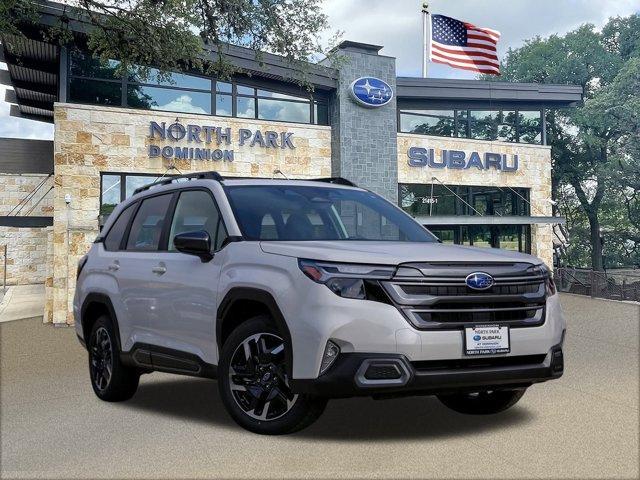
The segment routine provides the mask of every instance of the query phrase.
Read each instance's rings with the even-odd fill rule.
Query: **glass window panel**
[[[171,199],[173,194],[166,194],[153,197],[143,200],[131,226],[129,237],[127,243],[127,250],[135,250],[150,251],[158,249],[165,218],[167,214]]]
[[[77,49],[73,49],[71,52],[71,75],[83,76],[88,77],[106,79],[115,79],[121,77],[116,72],[117,67],[120,65],[120,62],[115,60],[108,60],[107,62],[103,62],[98,58],[94,57],[88,52]]]
[[[306,123],[310,123],[310,104],[307,102],[303,103],[297,102],[273,100],[274,99],[258,99],[258,118],[267,120],[286,121],[291,122]]]
[[[216,94],[216,107],[215,114],[219,116],[232,116],[232,96],[224,94]]]
[[[454,132],[454,111],[427,110],[415,111],[401,112],[400,116],[402,132],[415,133],[439,136],[453,136]]]
[[[135,210],[134,205],[130,205],[121,213],[110,229],[105,239],[104,244],[106,250],[111,251],[119,250],[122,239],[131,216]]]
[[[237,117],[248,118],[255,118],[255,102],[254,98],[236,97]]]
[[[328,104],[316,103],[314,105],[314,119],[316,124],[321,125],[329,125],[328,110]]]
[[[540,111],[518,111],[519,133],[519,142],[525,143],[540,144],[542,139],[541,130],[541,115]]]
[[[125,178],[125,198],[129,198],[137,188],[147,185],[154,182],[159,177],[154,175],[150,176],[146,175],[127,175]]]
[[[207,78],[179,73],[170,73],[160,76],[158,70],[154,68],[145,68],[136,66],[132,68],[129,77],[129,81],[144,83],[169,86],[207,90],[211,90],[211,80]]]
[[[496,229],[496,243],[495,248],[499,248],[516,251],[524,251],[524,244],[520,225],[502,225]]]
[[[488,111],[472,111],[470,112],[471,128],[470,137],[475,139],[490,140],[496,140],[498,136],[498,125],[496,112]]]
[[[127,93],[127,103],[129,107],[157,110],[202,114],[211,114],[211,93],[183,91],[165,88],[155,87],[148,87],[137,85],[129,85]]]
[[[489,226],[478,226],[474,225],[469,227],[471,232],[471,237],[474,247],[492,248],[491,237],[491,232]]]
[[[469,137],[468,117],[467,110],[456,110],[457,128],[456,136],[458,137],[465,138]]]
[[[236,87],[238,95],[239,94],[248,95],[252,95],[252,97],[255,93],[255,89],[251,87],[247,87],[242,85],[237,85]]]
[[[122,102],[121,95],[122,87],[120,82],[111,82],[95,80],[90,80],[75,78],[70,79],[70,86],[69,97],[71,101],[75,102],[88,104],[113,105],[120,106]]]
[[[257,95],[261,97],[265,97],[279,99],[288,99],[301,101],[302,100],[308,100],[303,96],[297,96],[286,94],[281,93],[257,89]]]
[[[218,235],[218,228],[220,224],[220,219],[218,211],[212,197],[207,192],[201,191],[187,191],[180,194],[173,219],[170,232],[168,251],[175,251],[174,239],[176,235],[187,232],[202,231],[206,231],[209,235],[211,242],[212,249],[215,250],[215,241]]]
[[[455,244],[455,230],[452,228],[447,229],[443,228],[435,227],[437,228],[430,228],[430,231],[437,236],[442,243],[449,244]]]
[[[502,141],[513,142],[517,141],[515,124],[516,124],[516,111],[500,111],[496,113],[496,119],[498,131],[497,134],[497,139]]]
[[[232,93],[232,84],[230,83],[217,81],[216,84],[216,91],[219,92],[228,93]]]
[[[100,211],[100,215],[109,215],[121,200],[120,196],[121,192],[120,179],[121,179],[120,175],[102,175],[101,182],[101,190],[102,188]]]

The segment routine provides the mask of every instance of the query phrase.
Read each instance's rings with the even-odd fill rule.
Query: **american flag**
[[[500,66],[497,54],[497,42],[500,37],[500,32],[487,28],[483,28],[442,15],[432,15],[431,34],[432,38],[429,59],[434,62],[447,64],[453,67],[489,74],[500,75]]]

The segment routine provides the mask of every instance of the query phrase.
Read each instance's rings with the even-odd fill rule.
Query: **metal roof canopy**
[[[566,218],[559,216],[486,216],[462,215],[458,216],[452,215],[445,215],[441,216],[415,216],[415,220],[424,225],[449,225],[453,226],[466,225],[518,225],[541,224],[566,224]]]
[[[48,174],[53,173],[54,167],[54,148],[53,141],[49,140],[41,140],[10,138],[0,138],[0,173],[5,174],[23,174],[27,173],[36,174]]]
[[[576,106],[582,102],[583,90],[580,85],[567,85],[497,82],[469,80],[397,77],[397,93],[399,108],[417,108],[424,107],[424,100],[429,100],[429,106],[442,106],[468,108],[487,106],[528,106],[540,108],[545,106],[559,108]]]

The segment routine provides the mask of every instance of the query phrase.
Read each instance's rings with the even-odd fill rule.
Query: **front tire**
[[[267,316],[261,315],[253,318],[243,323],[231,333],[222,348],[218,374],[218,385],[222,401],[234,421],[244,428],[255,433],[273,435],[292,433],[308,426],[320,416],[326,405],[326,399],[291,392],[285,359],[284,341],[281,334]]]
[[[465,393],[459,393],[443,395],[438,395],[438,399],[447,407],[459,413],[474,415],[485,415],[498,413],[506,410],[516,404],[525,393],[526,388],[512,390],[493,390]]]
[[[134,369],[123,365],[120,359],[114,326],[110,317],[103,315],[94,323],[88,344],[89,368],[91,383],[96,396],[102,400],[112,402],[128,400],[135,394],[139,381],[139,373]]]

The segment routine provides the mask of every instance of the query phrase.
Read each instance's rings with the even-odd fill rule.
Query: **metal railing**
[[[585,269],[562,267],[555,270],[554,274],[556,285],[559,291],[584,295],[593,297],[622,300],[640,301],[640,271],[596,271],[589,269]]]

